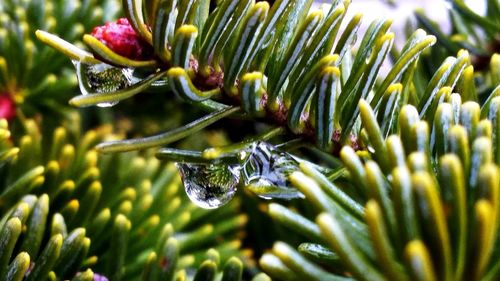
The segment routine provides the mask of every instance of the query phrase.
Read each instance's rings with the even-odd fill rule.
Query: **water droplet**
[[[77,76],[79,83],[79,88],[83,95],[88,95],[102,93],[109,93],[124,89],[140,81],[138,78],[133,77],[133,69],[129,68],[119,68],[105,63],[95,64],[87,64],[77,61],[72,61],[76,68]],[[110,103],[101,103],[96,105],[100,107],[110,107],[115,105],[119,102],[112,102]]]
[[[372,55],[373,49],[371,48],[369,48],[367,54],[366,52],[366,56],[365,63],[368,64],[369,64],[371,59],[372,59]]]
[[[287,177],[294,171],[298,170],[298,161],[293,158],[290,154],[280,151],[270,144],[265,142],[256,142],[251,146],[247,152],[247,157],[243,165],[242,174],[245,186],[262,198],[266,199],[275,198],[291,199],[294,198],[303,197],[305,196],[292,186]]]
[[[186,192],[191,201],[201,208],[210,209],[217,208],[229,202],[235,195],[240,176],[240,165],[212,164],[177,163]]]

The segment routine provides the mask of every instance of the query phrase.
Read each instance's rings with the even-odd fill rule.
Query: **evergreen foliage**
[[[356,54],[352,54],[352,47],[356,40],[361,14],[349,19],[348,27],[340,34],[339,30],[350,1],[334,1],[331,10],[326,13],[319,11],[309,12],[312,1],[276,1],[271,8],[267,2],[237,1],[223,1],[213,11],[209,11],[209,1],[181,1],[144,2],[144,9],[142,1],[124,1],[124,9],[131,25],[143,40],[154,48],[155,56],[148,60],[139,61],[121,56],[93,36],[85,35],[83,39],[94,55],[73,47],[68,52],[67,43],[61,46],[59,38],[41,31],[37,32],[39,38],[72,58],[89,64],[96,63],[96,59],[120,67],[132,67],[138,71],[151,73],[147,78],[132,87],[114,91],[77,96],[70,102],[80,107],[106,102],[116,102],[130,97],[155,84],[168,84],[168,88],[183,99],[212,113],[187,125],[153,137],[116,142],[104,143],[98,146],[99,151],[112,152],[140,149],[169,144],[228,116],[235,118],[249,116],[266,122],[272,126],[281,126],[287,128],[290,135],[314,142],[317,146],[326,151],[338,150],[340,144],[356,141],[357,102],[362,98],[368,98],[373,89],[375,93],[371,101],[373,105],[377,105],[391,85],[400,82],[408,84],[410,79],[402,80],[411,73],[421,52],[435,43],[435,38],[420,30],[411,36],[393,68],[380,85],[375,85],[377,75],[393,44],[394,36],[389,30],[391,23],[388,19],[373,22],[367,31]],[[407,102],[410,91],[405,89],[401,103]]]
[[[463,90],[477,97],[482,101],[487,98],[490,92],[500,84],[500,58],[498,54],[500,51],[500,20],[498,16],[500,12],[500,5],[498,1],[481,1],[486,9],[486,16],[480,16],[469,7],[462,1],[457,0],[447,1],[450,6],[448,11],[451,30],[448,35],[421,10],[415,12],[418,25],[430,33],[436,36],[440,48],[433,48],[421,58],[422,62],[419,67],[419,69],[415,74],[415,87],[423,87],[417,81],[421,81],[429,78],[432,73],[437,70],[439,63],[443,61],[449,56],[453,56],[461,49],[465,49],[469,51],[471,56],[471,62],[465,67],[459,87],[469,86],[469,88]]]
[[[74,94],[77,83],[69,61],[52,50],[44,43],[36,39],[34,32],[38,29],[42,29],[59,34],[63,38],[77,44],[84,33],[90,31],[92,27],[111,20],[117,15],[119,4],[113,0],[56,1],[34,0],[23,1],[19,0],[5,0],[0,3],[0,96],[3,100],[8,100],[15,104],[12,115],[2,114],[1,118],[14,117],[16,109],[18,114],[30,116],[42,113],[46,116],[56,113],[58,118],[67,111],[67,99]]]
[[[3,263],[0,265],[2,280],[21,280],[25,274],[28,280],[58,279],[92,280],[92,272],[103,274],[113,280],[167,280],[188,274],[184,269],[200,265],[201,274],[215,274],[217,267],[226,264],[224,271],[235,278],[242,273],[242,263],[234,255],[247,261],[249,253],[239,252],[241,236],[239,232],[247,219],[245,215],[238,215],[239,201],[234,201],[225,209],[210,211],[196,208],[186,197],[174,166],[162,164],[150,154],[142,156],[135,153],[105,156],[98,155],[93,146],[109,134],[110,127],[80,133],[74,125],[56,128],[52,137],[47,140],[43,138],[35,122],[28,120],[25,125],[26,133],[11,140],[6,120],[2,120],[2,137],[1,146],[2,164],[0,170],[2,177],[0,201],[2,216],[0,228],[3,233],[0,254]]]
[[[500,178],[499,138],[500,128],[500,97],[493,98],[486,115],[481,116],[480,105],[470,101],[462,103],[458,94],[452,94],[444,98],[436,110],[433,123],[419,117],[416,108],[410,105],[404,106],[397,121],[400,134],[384,138],[373,111],[365,100],[360,102],[361,117],[367,138],[368,151],[356,152],[348,146],[344,147],[340,154],[344,165],[338,172],[339,177],[332,182],[310,165],[302,162],[301,171],[291,174],[291,180],[317,210],[319,214],[313,221],[276,203],[270,205],[269,214],[278,221],[299,232],[308,240],[294,249],[280,242],[274,245],[272,252],[263,256],[260,261],[262,267],[273,277],[287,276],[287,281],[305,277],[309,280],[347,280],[351,277],[357,280],[497,280],[500,273],[499,255],[500,237],[498,229]],[[326,266],[331,272],[324,271],[321,266]]]
[[[18,108],[14,131],[8,129],[13,123],[0,119],[0,277],[9,280],[98,280],[104,276],[112,280],[241,280],[246,265],[245,280],[333,280],[471,280],[492,281],[500,279],[500,57],[498,53],[500,1],[488,0],[486,16],[477,15],[461,0],[450,0],[451,34],[445,34],[420,11],[415,12],[421,29],[410,32],[405,45],[399,51],[395,46],[390,20],[375,20],[362,35],[358,33],[363,15],[345,16],[351,0],[332,0],[330,11],[311,11],[312,0],[243,1],[175,0],[122,0],[123,18],[117,19],[113,0],[79,1],[8,0],[0,3],[0,97],[9,97]],[[286,158],[278,173],[290,186],[291,193],[305,195],[303,199],[250,206],[256,199],[239,198],[216,210],[200,210],[186,197],[175,165],[166,160],[192,165],[236,165],[254,144],[264,141],[276,144],[270,151]],[[148,115],[140,99],[148,93],[153,100],[170,103],[160,117],[171,123],[166,133],[123,140],[107,125],[83,132],[76,112],[42,130],[40,122],[24,118],[24,114],[47,116],[47,109],[68,111],[62,104],[77,83],[74,73],[66,68],[70,59],[74,63],[81,93],[68,101],[74,106],[111,106],[128,99],[123,115]],[[258,224],[261,214],[257,208],[288,229],[259,260],[261,275],[252,260],[253,236],[277,237],[276,226]],[[199,133],[221,120],[248,124],[251,130],[238,130],[235,143],[202,139]],[[262,197],[272,197],[275,190],[249,187],[242,179],[240,185]],[[381,73],[383,63],[392,63],[388,73]],[[54,48],[65,56],[55,55],[47,46]],[[250,237],[248,244],[242,246],[244,236]],[[178,127],[179,119],[190,123]],[[178,107],[177,99],[188,106]]]

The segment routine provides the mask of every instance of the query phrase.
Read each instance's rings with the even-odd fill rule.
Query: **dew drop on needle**
[[[177,163],[177,164],[184,186],[187,195],[193,203],[202,208],[209,209],[217,208],[229,202],[235,195],[240,176],[240,165],[213,164]]]
[[[126,88],[138,82],[133,76],[133,69],[129,68],[119,68],[105,63],[95,64],[87,64],[77,61],[72,61],[75,66],[80,90],[83,95],[88,95],[104,93],[112,93]],[[103,107],[110,107],[115,105],[119,102],[110,102],[108,103],[100,103],[96,106]]]
[[[245,154],[246,156],[242,169],[242,174],[244,186],[262,198],[267,199],[275,198],[290,199],[303,197],[302,193],[292,186],[287,177],[294,171],[297,171],[299,163],[289,153],[281,151],[272,145],[266,142],[254,142]]]

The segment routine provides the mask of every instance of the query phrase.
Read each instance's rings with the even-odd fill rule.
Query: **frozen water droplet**
[[[138,82],[139,80],[133,77],[133,69],[129,68],[119,68],[105,63],[95,64],[87,64],[77,61],[72,61],[75,66],[79,83],[79,88],[83,95],[88,95],[100,93],[109,93],[124,89]],[[115,105],[119,102],[113,102],[111,103],[101,103],[96,105],[100,107],[110,107]]]
[[[245,186],[264,199],[276,198],[293,199],[291,198],[303,197],[303,194],[293,187],[288,180],[288,176],[294,171],[298,170],[298,162],[288,153],[280,151],[270,144],[265,142],[257,142],[252,145],[247,153],[247,157],[243,165],[242,174]]]
[[[192,202],[202,208],[209,209],[217,208],[229,202],[235,195],[240,176],[240,166],[236,165],[214,164],[177,163],[185,189],[186,193]]]

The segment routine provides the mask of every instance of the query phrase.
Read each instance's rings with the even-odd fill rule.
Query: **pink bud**
[[[139,37],[126,18],[121,18],[114,22],[107,23],[103,26],[98,26],[94,28],[91,34],[92,35],[116,53],[127,58],[139,60],[151,59],[153,55],[153,50],[151,46],[141,38]]]
[[[11,121],[16,115],[16,106],[14,101],[11,96],[7,93],[1,93],[0,96],[0,118],[3,118],[9,121]]]

